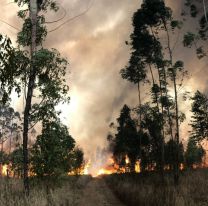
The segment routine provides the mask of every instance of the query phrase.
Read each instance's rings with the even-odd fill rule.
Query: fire
[[[2,176],[7,176],[8,165],[3,165],[2,168]]]
[[[181,169],[179,170],[184,170],[184,165],[185,164],[181,163],[179,168]]]
[[[140,173],[141,172],[140,161],[137,161],[135,165],[135,169],[136,173]]]
[[[108,159],[108,164],[113,165],[115,163],[113,158],[112,157]]]
[[[130,160],[128,156],[126,154],[125,159],[125,166],[121,167],[118,167],[120,166],[116,164],[113,158],[109,158],[107,162],[107,166],[104,167],[98,170],[98,172],[93,176],[95,177],[101,175],[108,175],[116,173],[126,173],[130,172],[129,163],[130,165]],[[136,173],[140,173],[141,172],[140,161],[140,160],[136,162],[135,167],[135,171]]]
[[[115,173],[115,171],[114,170],[110,170],[104,169],[103,168],[99,170],[97,174],[97,176],[107,174],[105,175],[109,175]]]
[[[88,175],[89,173],[89,168],[91,164],[91,161],[88,161],[85,165],[83,171],[83,172],[84,175]]]
[[[125,163],[128,164],[130,163],[129,157],[126,155],[125,158]]]

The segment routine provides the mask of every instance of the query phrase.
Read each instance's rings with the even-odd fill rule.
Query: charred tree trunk
[[[28,163],[29,165],[28,156],[28,133],[29,127],[30,111],[31,109],[33,92],[35,84],[36,71],[34,63],[34,54],[36,50],[36,38],[37,10],[37,0],[30,0],[30,17],[32,26],[31,33],[31,66],[30,70],[28,86],[27,90],[26,103],[24,113],[23,133],[23,158],[24,164],[23,168],[24,172],[23,178],[24,176],[24,187],[26,195],[29,195],[29,187],[28,168]]]

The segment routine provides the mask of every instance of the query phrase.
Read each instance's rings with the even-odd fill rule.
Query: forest
[[[67,35],[70,30],[70,23],[79,24],[79,17],[89,21],[89,13],[99,2],[92,0],[86,7],[84,11],[71,17],[67,17],[67,11],[58,0],[14,0],[10,2],[18,7],[15,18],[21,21],[21,28],[0,18],[0,24],[16,31],[16,36],[11,38],[0,30],[0,205],[39,206],[107,206],[137,206],[141,205],[166,206],[181,206],[208,205],[207,189],[208,165],[207,155],[208,125],[208,100],[206,75],[208,49],[206,44],[208,37],[208,1],[190,0],[181,0],[177,5],[169,0],[138,0],[130,16],[128,36],[121,40],[125,48],[125,54],[127,61],[117,71],[113,68],[117,65],[108,62],[111,58],[105,60],[104,70],[106,74],[110,64],[118,76],[111,75],[112,81],[119,77],[122,91],[122,84],[128,84],[128,88],[121,92],[126,101],[121,100],[106,107],[110,114],[110,119],[102,115],[97,108],[104,109],[105,102],[86,112],[90,114],[94,112],[95,117],[91,118],[81,111],[76,111],[76,104],[72,106],[77,117],[72,122],[78,121],[81,115],[85,118],[78,134],[91,129],[90,124],[93,124],[93,130],[99,131],[98,126],[101,118],[105,119],[101,124],[107,124],[107,128],[103,125],[102,132],[102,139],[96,140],[93,136],[81,141],[73,132],[74,127],[65,122],[62,115],[68,111],[73,99],[71,92],[71,83],[68,76],[73,67],[73,46],[71,46],[72,60],[66,57],[53,46],[53,40],[49,33],[59,32],[54,41]],[[94,59],[101,58],[101,54],[96,50],[93,58],[85,58],[95,66]],[[51,13],[55,15],[59,14],[60,10],[64,10],[64,16],[49,21]],[[78,52],[83,53],[88,57],[87,49],[83,46]],[[98,98],[106,95],[100,89],[99,94],[92,94]],[[98,40],[97,36],[102,30],[101,26],[92,38]],[[67,32],[62,35],[60,31],[61,27],[67,27]],[[77,64],[83,67],[84,60],[80,57]],[[108,90],[116,90],[109,85],[101,85]],[[197,72],[203,72],[200,78],[194,78]],[[115,93],[115,100],[120,99],[119,92]],[[193,88],[186,83],[192,79]],[[99,85],[90,81],[95,89]],[[80,81],[84,76],[77,74]],[[85,72],[93,72],[86,67]],[[89,89],[85,84],[83,91]],[[96,158],[92,158],[92,154],[96,153]],[[121,4],[126,5],[117,1],[117,7]],[[99,80],[106,77],[99,75]],[[84,93],[77,93],[78,98]],[[90,97],[81,100],[89,101]],[[89,47],[97,47],[91,43]],[[96,75],[100,72],[92,70]],[[114,26],[112,22],[108,29]],[[109,47],[114,48],[113,42]],[[129,100],[131,96],[135,101]],[[50,25],[56,25],[51,29]],[[119,59],[119,53],[115,58]],[[105,49],[104,44],[101,50]]]

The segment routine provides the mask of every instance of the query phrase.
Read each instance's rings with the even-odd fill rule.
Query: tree
[[[35,174],[39,177],[57,177],[63,174],[67,174],[71,168],[71,163],[70,161],[75,144],[74,140],[69,134],[66,126],[60,123],[62,122],[58,121],[47,121],[43,122],[42,134],[38,136],[36,142],[33,146],[32,151],[32,169]]]
[[[194,140],[195,138],[195,141],[200,143],[203,140],[208,138],[208,97],[199,91],[197,91],[191,99],[193,100],[191,111],[193,113],[192,118],[191,124],[190,124],[192,127],[191,135]]]
[[[165,148],[165,163],[168,167],[169,165],[170,170],[173,170],[174,169],[174,165],[176,161],[176,156],[174,154],[175,149],[176,151],[177,146],[175,141],[171,139],[167,142],[166,141]],[[182,164],[184,163],[184,148],[182,143],[180,143],[179,148],[179,163]]]
[[[134,55],[135,52],[133,52],[130,60],[129,61],[129,65],[125,67],[127,68],[121,70],[121,72],[122,78],[126,79],[131,82],[138,85],[138,93],[139,103],[139,107],[141,107],[141,87],[141,82],[145,80],[146,76],[145,66],[143,62],[141,62],[138,55]],[[139,125],[141,125],[141,114],[139,114]],[[140,129],[142,128],[140,127],[139,127]]]
[[[172,45],[171,38],[174,34],[175,29],[180,29],[181,25],[179,21],[173,19],[172,10],[166,6],[165,2],[160,0],[145,0],[142,6],[145,16],[152,32],[152,34],[155,38],[155,41],[159,42],[160,47],[158,51],[159,55],[157,55],[155,59],[155,63],[159,70],[159,78],[162,78],[160,82],[161,95],[161,99],[168,98],[167,81],[167,73],[172,83],[173,87],[174,95],[174,106],[175,110],[174,114],[175,126],[175,140],[177,144],[176,156],[175,173],[175,183],[178,183],[179,173],[179,146],[180,142],[179,125],[179,120],[180,118],[178,104],[178,85],[177,80],[179,72],[182,78],[186,75],[183,66],[183,62],[178,60],[174,62],[173,57],[174,53],[173,52],[175,48],[174,44]],[[164,108],[167,108],[169,126],[170,128],[171,139],[173,137],[172,130],[172,122],[171,118],[169,101],[165,100],[168,104],[164,105],[164,103],[162,100],[162,115],[163,115],[162,119],[164,119]],[[164,33],[166,38],[166,41],[164,41]]]
[[[208,22],[207,7],[204,0],[203,1],[191,0],[186,0],[185,5],[184,12],[181,14],[186,17],[189,14],[192,20],[195,20],[191,23],[197,27],[195,28],[191,31],[189,30],[185,35],[184,33],[184,38],[183,42],[184,46],[190,48],[194,48],[196,52],[197,57],[200,59],[207,57],[207,45],[202,42],[207,41],[208,35],[207,31],[208,27]],[[187,9],[188,7],[188,11],[187,13]]]
[[[4,102],[8,101],[12,90],[15,90],[20,96],[21,92],[25,98],[25,105],[23,119],[23,145],[24,179],[24,186],[27,196],[29,193],[28,164],[29,164],[28,157],[28,133],[36,124],[38,122],[44,121],[45,119],[49,120],[56,119],[56,117],[60,112],[56,111],[55,107],[60,103],[69,102],[68,92],[69,88],[65,81],[66,68],[68,64],[67,60],[61,57],[58,51],[54,49],[51,50],[43,48],[43,42],[46,38],[47,32],[44,15],[43,15],[38,12],[43,11],[45,12],[49,9],[55,11],[59,10],[54,0],[47,0],[37,5],[37,0],[14,0],[21,7],[24,5],[26,9],[23,9],[18,12],[18,16],[24,21],[21,31],[18,33],[17,38],[18,48],[13,48],[9,39],[1,39],[1,43],[5,50],[1,50],[0,61],[1,65],[0,70],[1,74],[1,87],[3,95],[2,100]],[[28,46],[30,49],[30,54],[27,50]]]
[[[146,159],[149,161],[145,160],[147,165],[149,164],[152,165],[156,163],[156,168],[160,170],[160,171],[163,170],[164,164],[164,163],[161,157],[162,157],[162,148],[160,148],[164,145],[160,142],[162,142],[163,137],[161,133],[162,127],[163,127],[161,123],[161,113],[158,113],[157,107],[152,107],[148,104],[144,104],[140,109],[143,116],[142,122],[141,126],[142,125],[143,130],[147,131],[149,140],[149,145],[147,145],[146,155]],[[145,164],[142,162],[143,168]]]
[[[22,147],[18,147],[20,148],[17,148],[14,150],[13,151],[9,156],[9,159],[11,163],[11,169],[14,173],[14,177],[18,177],[19,178],[23,176],[23,151]]]
[[[0,158],[1,162],[0,163],[0,177],[2,174],[2,167],[4,164],[8,164],[9,161],[8,154],[7,155],[4,151],[0,151]]]
[[[185,153],[185,158],[187,167],[192,168],[193,168],[194,165],[198,165],[202,163],[202,160],[205,154],[205,151],[201,145],[197,144],[195,140],[193,139],[195,138],[190,137],[188,141],[187,149]]]
[[[21,117],[20,119],[20,115],[18,112],[14,111],[14,109],[7,104],[0,104],[0,137],[1,147],[1,151],[3,151],[3,146],[5,141],[9,140],[9,153],[11,152],[12,146],[12,138],[13,138],[19,134],[21,129],[20,123]]]
[[[76,147],[73,151],[71,159],[70,158],[71,165],[70,172],[71,170],[74,174],[78,175],[81,175],[83,173],[84,165],[84,155],[83,151],[80,148]]]
[[[160,116],[161,128],[160,132],[162,137],[161,146],[161,159],[163,163],[164,160],[165,125],[168,124],[168,133],[173,140],[175,134],[175,140],[179,148],[179,123],[180,115],[178,107],[178,83],[177,81],[179,72],[182,81],[186,73],[183,69],[183,61],[173,61],[173,52],[175,48],[175,41],[172,46],[172,35],[174,38],[174,31],[181,28],[181,23],[173,19],[172,10],[166,6],[164,1],[158,0],[144,0],[141,6],[141,8],[136,11],[133,17],[133,32],[131,35],[131,41],[130,43],[132,51],[128,67],[124,70],[122,70],[123,77],[132,81],[134,76],[137,77],[136,73],[133,69],[129,70],[130,67],[136,68],[138,64],[145,72],[144,68],[149,68],[150,75],[152,79],[152,88],[151,88],[153,103],[156,105],[158,116]],[[174,93],[174,101],[171,101],[168,89],[168,83],[170,79],[173,87]],[[175,169],[175,182],[178,182],[179,164],[176,160]],[[155,68],[159,76],[155,78],[155,73],[152,68]],[[178,150],[174,155],[178,156]],[[161,171],[163,172],[163,167],[161,167]],[[167,41],[163,41],[165,37]],[[174,125],[175,127],[175,133],[174,131]]]
[[[136,122],[132,119],[131,114],[131,109],[126,105],[125,104],[121,110],[119,118],[117,119],[118,125],[116,129],[116,133],[115,136],[108,136],[108,140],[110,141],[111,145],[110,144],[113,154],[114,158],[116,162],[120,167],[124,167],[126,165],[125,160],[127,155],[130,161],[130,170],[131,172],[135,172],[135,164],[139,157],[140,158],[141,158],[141,154],[140,150],[142,146],[146,140],[146,134],[141,131],[141,129],[138,133],[136,127]],[[141,140],[142,140],[140,143],[140,137],[142,137]]]

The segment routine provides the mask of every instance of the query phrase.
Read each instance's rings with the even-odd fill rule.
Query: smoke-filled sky
[[[106,144],[106,138],[110,121],[114,121],[118,115],[121,108],[125,103],[135,107],[138,101],[136,86],[133,85],[122,79],[119,73],[120,69],[124,68],[128,61],[130,52],[130,48],[125,43],[132,31],[131,20],[133,14],[140,6],[142,0],[59,0],[61,6],[59,12],[55,14],[53,13],[47,15],[47,21],[52,21],[58,19],[64,15],[64,8],[67,14],[63,21],[85,11],[89,4],[93,4],[88,12],[57,30],[48,34],[47,40],[44,44],[49,48],[57,48],[63,56],[68,58],[70,64],[68,68],[67,80],[70,86],[70,91],[71,101],[70,105],[65,105],[59,106],[63,113],[62,118],[65,124],[70,128],[70,132],[77,142],[84,150],[87,156],[91,155],[95,151],[97,147],[103,148]],[[198,89],[205,90],[208,78],[203,63],[196,59],[194,51],[185,49],[180,46],[181,40],[179,40],[175,54],[177,58],[185,60],[185,67],[189,71],[191,76],[185,82],[185,88],[192,92]],[[0,19],[21,28],[21,22],[16,16],[17,6],[13,4],[8,4],[9,1],[1,0],[1,8]],[[15,41],[16,30],[0,22],[0,32],[9,36]],[[174,1],[169,0],[168,3],[174,9],[176,17],[181,11],[182,0]],[[182,138],[187,139],[187,122],[182,127]],[[186,111],[190,109],[190,103],[186,103],[179,106],[181,110]],[[61,23],[47,25],[50,31]],[[143,90],[143,98],[148,91]],[[188,21],[187,31],[191,24]],[[188,114],[187,121],[189,120],[190,114]]]

